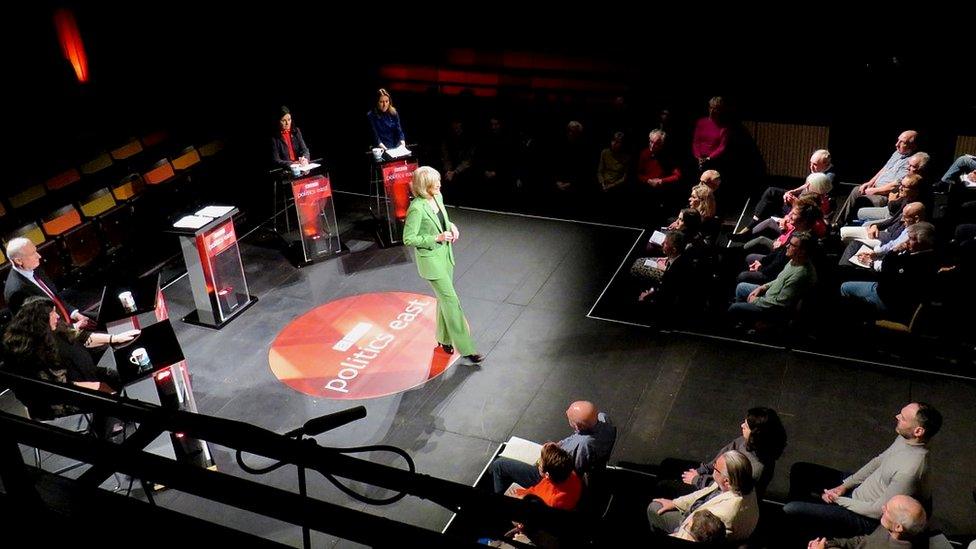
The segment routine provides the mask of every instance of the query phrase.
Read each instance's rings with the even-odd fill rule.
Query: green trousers
[[[476,354],[476,350],[470,334],[469,327],[460,304],[459,298],[454,288],[452,276],[428,281],[431,285],[437,300],[437,315],[436,338],[439,343],[452,345],[463,356]]]

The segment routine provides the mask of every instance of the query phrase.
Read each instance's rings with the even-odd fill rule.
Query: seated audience
[[[517,486],[507,489],[505,494],[520,498],[530,495],[538,497],[547,505],[554,508],[566,510],[573,510],[579,501],[582,491],[582,482],[574,469],[573,457],[555,443],[550,442],[543,445],[538,465],[540,481],[528,488]]]
[[[558,446],[572,456],[575,470],[581,477],[598,468],[604,467],[608,460],[616,437],[616,428],[610,422],[606,414],[599,412],[593,403],[586,401],[577,401],[572,403],[565,413],[570,425],[574,430],[573,434],[558,442]],[[489,470],[492,474],[495,493],[503,493],[512,482],[525,486],[532,486],[539,483],[542,477],[537,468],[529,464],[507,458],[500,457],[492,463]]]
[[[924,535],[927,521],[927,514],[922,505],[915,499],[904,495],[894,495],[882,507],[882,514],[880,518],[880,524],[871,534],[852,537],[830,539],[818,538],[808,542],[808,549],[840,548],[845,549],[890,549],[898,548],[911,549],[915,548],[922,549],[930,547]]]
[[[736,300],[729,308],[729,312],[734,318],[752,320],[772,320],[781,319],[794,309],[803,295],[811,289],[816,282],[816,273],[811,260],[816,242],[810,233],[793,233],[787,246],[786,255],[789,261],[773,281],[760,285],[740,281],[736,288]]]
[[[748,232],[758,223],[771,217],[778,217],[786,213],[792,205],[801,195],[809,193],[816,193],[822,197],[823,215],[828,215],[830,211],[829,193],[832,189],[834,174],[829,151],[821,149],[814,152],[810,159],[810,173],[806,178],[803,185],[790,190],[774,187],[767,188],[759,200],[748,225],[740,229],[739,233],[744,234]],[[825,178],[810,178],[818,174]]]
[[[756,495],[753,489],[753,474],[749,459],[737,450],[730,450],[717,458],[711,475],[714,481],[704,488],[673,500],[662,498],[654,499],[646,510],[652,532],[673,535],[681,539],[694,540],[690,530],[695,514],[708,510],[717,516],[725,526],[727,539],[733,541],[745,540],[750,536],[758,523],[759,513]]]
[[[832,221],[837,226],[848,224],[859,205],[865,202],[870,206],[881,206],[886,205],[889,193],[895,189],[898,183],[908,172],[908,160],[916,151],[917,132],[909,130],[901,133],[896,143],[896,149],[882,168],[868,181],[852,189],[849,195],[837,210]]]
[[[117,377],[107,370],[96,367],[87,348],[131,341],[140,334],[139,330],[132,330],[116,335],[79,330],[65,325],[52,301],[45,297],[28,297],[5,330],[3,336],[4,366],[8,371],[22,376],[44,381],[74,385],[97,391],[114,392],[120,389]],[[53,401],[46,394],[24,387],[15,390],[16,397],[26,406],[33,419],[46,420],[87,412],[71,404]],[[108,436],[110,425],[107,418],[97,418],[95,432],[101,436]]]
[[[790,476],[790,501],[784,508],[791,530],[809,539],[814,535],[830,537],[848,537],[868,534],[877,528],[884,504],[897,494],[911,496],[924,503],[930,501],[928,445],[941,428],[943,416],[934,408],[925,402],[912,402],[902,408],[896,418],[896,438],[888,448],[853,474],[846,476],[839,471],[810,463],[798,462],[792,466]]]

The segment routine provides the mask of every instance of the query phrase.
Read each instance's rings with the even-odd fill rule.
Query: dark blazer
[[[292,162],[288,150],[287,144],[279,131],[273,136],[273,160],[277,167],[288,168]],[[291,131],[291,136],[292,144],[296,157],[296,159],[303,156],[310,159],[309,151],[303,139],[301,132],[297,127],[293,127]]]
[[[11,269],[4,286],[4,296],[12,315],[16,315],[22,305],[27,298],[34,296],[47,297],[47,295],[34,283],[15,269]],[[61,299],[70,314],[77,308],[64,300],[55,284],[39,268],[34,271],[35,277],[39,277],[44,284]]]
[[[909,321],[917,305],[924,300],[932,288],[938,268],[937,255],[932,249],[915,253],[905,251],[887,254],[882,262],[881,276],[877,288],[878,296],[895,319]]]

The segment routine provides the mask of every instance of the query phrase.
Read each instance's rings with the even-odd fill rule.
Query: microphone
[[[310,436],[315,436],[324,432],[329,431],[367,416],[366,407],[361,405],[355,407],[322,416],[308,420],[301,428],[296,430],[303,434]]]

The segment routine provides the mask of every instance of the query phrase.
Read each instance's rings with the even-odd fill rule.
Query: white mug
[[[129,291],[125,291],[117,295],[121,303],[123,308],[128,312],[134,312],[136,308],[135,302],[132,293]]]
[[[375,160],[380,161],[378,160],[382,160],[384,149],[378,147],[376,148],[372,148],[372,152]]]
[[[140,371],[150,367],[151,363],[147,352],[145,348],[140,347],[132,351],[129,360],[132,364],[138,366]]]
[[[292,174],[295,176],[300,176],[302,172],[301,167],[297,165],[293,165],[291,168]]]

